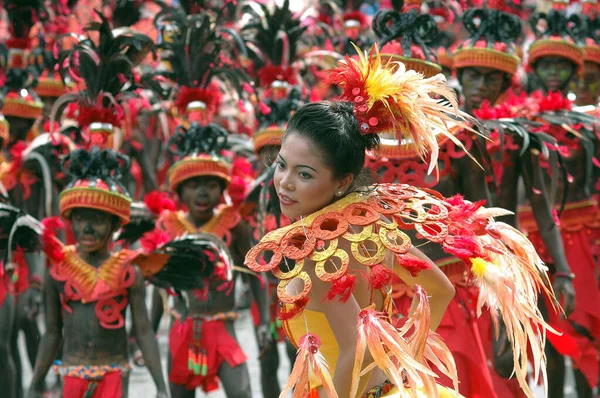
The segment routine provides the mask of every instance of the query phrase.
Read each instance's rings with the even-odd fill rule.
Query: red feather
[[[377,264],[371,268],[370,281],[373,288],[378,290],[390,285],[401,282],[400,278],[392,271],[387,268],[381,264]]]
[[[210,118],[217,113],[222,101],[222,95],[219,87],[215,84],[209,84],[206,89],[198,88],[193,88],[182,86],[179,91],[173,104],[177,107],[178,112],[183,115],[187,113],[187,105],[194,101],[202,101],[206,106],[206,111]]]
[[[152,212],[154,216],[158,216],[164,211],[175,211],[176,209],[175,203],[169,196],[167,192],[153,191],[145,195],[143,200],[147,207]]]
[[[167,233],[157,229],[151,231],[144,234],[142,238],[140,238],[140,243],[145,253],[151,253],[169,241],[169,237]]]
[[[327,300],[331,301],[337,297],[335,296],[340,296],[339,299],[342,303],[346,303],[351,296],[354,289],[356,285],[356,276],[346,273],[339,278],[333,281],[332,285],[328,292],[327,296]]]
[[[295,301],[293,307],[290,309],[282,309],[279,314],[279,320],[286,321],[292,319],[298,315],[303,312],[309,300],[307,296],[299,299]]]
[[[418,275],[421,271],[426,270],[430,268],[430,264],[427,262],[415,256],[408,254],[395,254],[398,261],[399,265],[406,269],[413,277]]]
[[[43,251],[52,262],[59,263],[64,260],[63,245],[57,237],[56,235],[64,226],[64,224],[59,217],[49,217],[41,221],[43,227],[42,238]]]

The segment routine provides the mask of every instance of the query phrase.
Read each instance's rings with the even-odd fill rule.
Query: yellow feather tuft
[[[471,259],[472,267],[471,265],[471,270],[474,275],[479,278],[484,278],[485,272],[489,264],[487,261],[481,258],[478,257],[476,258]]]

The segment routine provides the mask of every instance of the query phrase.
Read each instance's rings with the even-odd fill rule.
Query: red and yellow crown
[[[28,89],[22,88],[21,90],[7,93],[4,99],[4,104],[2,108],[2,112],[5,116],[9,116],[27,119],[36,119],[42,116],[44,104],[39,99],[35,93]]]
[[[285,128],[277,124],[273,124],[263,129],[258,130],[253,136],[253,141],[254,149],[255,153],[259,153],[261,149],[267,146],[281,146],[283,136],[285,132]]]
[[[60,213],[63,218],[69,218],[72,210],[76,208],[89,208],[102,211],[117,216],[122,225],[129,223],[130,219],[131,198],[118,187],[112,189],[101,178],[92,181],[85,179],[76,181],[73,185],[62,192],[59,197],[59,207]]]
[[[553,8],[548,15],[537,13],[532,16],[532,24],[536,25],[539,20],[547,20],[549,27],[554,26],[559,29],[563,29],[560,31],[549,31],[544,32],[543,36],[533,42],[529,48],[528,53],[528,68],[532,70],[538,60],[545,57],[559,57],[567,59],[572,62],[577,66],[578,72],[582,69],[584,61],[584,50],[578,46],[570,32],[566,30],[568,23],[565,12],[570,0],[553,0]],[[564,19],[564,23],[549,23],[548,18],[560,18]]]
[[[224,159],[205,154],[199,154],[185,157],[169,168],[168,173],[169,182],[171,189],[175,192],[178,186],[183,182],[191,178],[203,176],[213,176],[224,180],[228,184],[231,180],[231,167]]]
[[[486,43],[481,41],[470,47],[463,47],[456,50],[453,55],[453,67],[457,69],[472,67],[483,67],[496,69],[511,75],[515,75],[522,60],[516,55],[510,54],[503,50],[506,45],[503,43],[497,43],[494,49],[487,48]]]

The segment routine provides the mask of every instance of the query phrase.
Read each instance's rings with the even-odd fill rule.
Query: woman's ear
[[[342,191],[340,192],[346,193],[353,181],[354,177],[350,172],[346,176],[342,177],[339,181],[339,187],[337,191]]]

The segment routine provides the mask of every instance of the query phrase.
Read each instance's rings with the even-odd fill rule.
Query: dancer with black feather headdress
[[[50,262],[45,278],[46,316],[46,330],[33,374],[29,396],[38,396],[45,376],[55,358],[59,348],[63,344],[62,363],[55,369],[64,376],[63,397],[100,396],[127,396],[129,368],[127,354],[127,337],[124,320],[125,310],[130,304],[138,340],[160,397],[168,397],[167,388],[163,378],[157,341],[150,327],[144,300],[145,289],[142,271],[131,262],[147,263],[146,256],[136,261],[141,253],[125,250],[111,253],[112,235],[120,226],[129,222],[131,200],[120,180],[129,166],[129,159],[110,150],[94,147],[89,151],[79,149],[72,152],[64,159],[65,171],[73,179],[70,185],[61,193],[59,203],[61,216],[69,220],[77,245],[65,246],[55,236],[62,223],[58,218],[46,219],[43,224],[43,249]],[[95,343],[92,350],[88,345],[91,340]]]
[[[251,397],[250,382],[245,355],[237,342],[233,328],[233,321],[239,316],[234,311],[235,297],[234,292],[235,282],[230,269],[218,268],[208,280],[205,288],[187,291],[186,296],[190,306],[190,315],[188,319],[182,319],[179,314],[169,334],[171,356],[169,376],[173,397],[184,397],[194,394],[194,390],[199,387],[206,392],[218,389],[220,379],[228,396],[244,396]],[[222,203],[231,177],[231,165],[222,152],[227,140],[227,132],[215,124],[201,125],[194,121],[189,128],[180,126],[169,142],[169,147],[177,160],[169,170],[169,182],[171,190],[188,211],[164,210],[157,222],[157,231],[161,231],[171,239],[200,232],[211,234],[226,242],[237,264],[250,247],[250,232],[235,207]],[[250,284],[261,315],[261,321],[258,331],[260,348],[264,349],[269,341],[269,313],[266,292],[262,285],[261,276],[250,278]],[[247,269],[238,269],[247,273]]]

